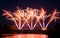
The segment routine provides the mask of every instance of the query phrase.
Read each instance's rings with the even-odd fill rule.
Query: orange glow
[[[22,30],[22,29],[25,25],[26,23],[27,25],[31,31],[32,30],[37,26],[37,23],[39,23],[39,25],[40,25],[42,30],[46,30],[49,24],[54,20],[58,19],[60,18],[55,15],[60,13],[57,12],[57,10],[54,10],[53,13],[52,13],[48,15],[45,13],[47,13],[42,7],[41,10],[30,8],[28,6],[28,8],[24,10],[17,8],[17,10],[13,13],[9,12],[11,11],[2,10],[4,11],[3,16],[6,16],[6,18],[10,18],[8,19],[14,21],[15,25],[16,26],[18,30]],[[50,18],[47,23],[48,24],[45,24],[46,18],[48,18],[49,16]],[[34,24],[33,25],[34,20],[33,22],[34,18],[36,18],[36,20]],[[24,21],[22,25],[22,19]],[[41,23],[41,21],[42,21],[42,22]]]
[[[43,28],[40,30],[47,30],[47,28]]]
[[[6,38],[48,38],[48,35],[42,34],[15,34],[15,35],[3,37]]]

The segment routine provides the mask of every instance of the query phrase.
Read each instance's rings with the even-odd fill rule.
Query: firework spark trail
[[[17,23],[14,17],[12,16],[11,12],[4,10],[3,9],[4,13],[2,16],[6,16],[6,18],[10,18],[8,17],[12,18],[9,20],[13,20],[17,28],[18,28]]]
[[[31,19],[31,22],[30,26],[27,22],[29,28],[31,29],[29,30],[33,30],[35,28],[36,24],[33,25],[33,20],[36,15],[36,9],[34,9],[30,8],[30,10],[28,7],[27,12],[27,20]]]
[[[43,22],[42,27],[43,29],[45,26],[45,17],[46,13],[42,7],[40,11],[40,16]]]
[[[17,20],[18,22],[18,28],[21,27],[21,11],[19,9],[15,14],[15,18],[17,18],[16,22]]]
[[[35,28],[33,27],[37,26],[34,24],[33,26],[33,20],[35,16],[35,12],[34,9],[31,9],[29,13],[31,13],[30,17],[31,15],[31,28],[30,26],[31,30]]]
[[[24,19],[24,14],[23,10],[20,10],[18,9],[15,14],[14,14],[17,19],[18,25],[17,25],[20,31],[23,27],[24,27],[25,23],[21,24],[22,22],[21,21],[23,17]]]
[[[30,16],[31,20],[31,24],[30,29],[34,28],[33,27],[33,22],[34,14],[34,10],[30,8],[29,12],[28,12]]]
[[[42,7],[41,10],[29,8],[29,7],[25,10],[24,10],[17,8],[18,9],[14,12],[16,13],[11,13],[10,11],[2,10],[4,11],[3,16],[6,16],[6,18],[10,18],[8,17],[12,18],[10,20],[14,21],[15,24],[18,30],[22,30],[22,29],[25,25],[26,23],[27,25],[31,31],[32,30],[36,27],[36,26],[38,22],[42,30],[46,30],[50,23],[54,20],[58,19],[60,18],[55,15],[60,13],[56,11],[58,10],[55,9],[52,14],[46,15],[46,12]],[[50,17],[50,18],[47,23],[46,25],[45,22],[48,17]],[[33,25],[34,20],[33,22],[34,18],[36,18],[36,20],[34,24]],[[22,25],[22,19],[24,21]],[[41,21],[42,19],[42,23]],[[25,11],[26,11],[26,12],[25,13]]]
[[[58,19],[60,18],[55,15],[58,14],[59,14],[56,9],[55,9],[53,13],[50,18],[50,19],[46,25],[45,29],[46,28],[47,28],[50,23],[54,20]]]

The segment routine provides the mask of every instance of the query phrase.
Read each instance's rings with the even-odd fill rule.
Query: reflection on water
[[[48,35],[42,34],[3,34],[3,38],[48,38]]]

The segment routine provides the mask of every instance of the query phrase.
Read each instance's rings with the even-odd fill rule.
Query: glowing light
[[[7,36],[3,38],[48,38],[48,35],[42,34],[15,34],[11,36]]]
[[[38,22],[42,30],[46,30],[50,23],[54,20],[58,19],[60,18],[56,16],[58,15],[60,13],[58,12],[57,12],[56,8],[53,12],[53,13],[47,15],[46,13],[47,13],[42,7],[40,10],[31,8],[28,7],[28,8],[24,10],[17,8],[17,10],[13,13],[9,11],[3,10],[4,11],[3,16],[6,16],[6,18],[10,18],[8,19],[14,21],[15,25],[16,26],[18,30],[22,30],[22,29],[26,24],[28,26],[30,30],[33,30],[37,25]],[[45,22],[47,18],[48,20],[48,16],[50,18],[47,23],[47,25]],[[35,23],[32,23],[35,21],[33,21],[36,17]],[[23,25],[22,23],[23,20]],[[42,21],[42,22],[41,23],[41,21]],[[56,14],[57,14],[57,15],[56,15]]]

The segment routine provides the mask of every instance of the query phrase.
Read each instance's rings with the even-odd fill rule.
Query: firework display
[[[30,30],[33,30],[36,26],[40,26],[40,27],[42,30],[46,30],[49,25],[53,20],[60,19],[60,18],[57,16],[60,12],[57,12],[56,8],[53,12],[53,13],[47,14],[47,12],[42,8],[41,9],[33,9],[33,8],[29,8],[28,6],[27,9],[24,9],[25,10],[21,9],[19,7],[17,7],[17,10],[15,12],[11,12],[11,11],[3,10],[4,12],[2,16],[6,16],[6,18],[8,18],[8,20],[12,20],[15,24],[16,27],[18,30],[22,30],[24,26],[28,26],[28,27]],[[48,19],[48,22],[47,23],[45,23],[47,19]],[[48,18],[49,18],[49,19]]]

